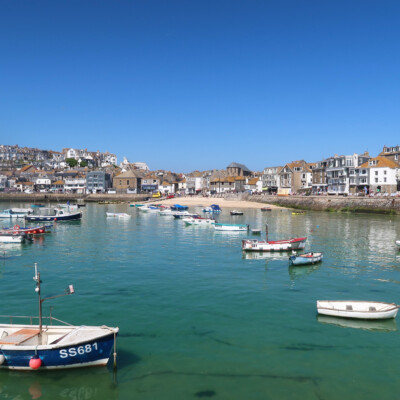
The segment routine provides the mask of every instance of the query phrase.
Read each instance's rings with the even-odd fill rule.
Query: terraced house
[[[279,179],[279,188],[278,193],[284,194],[295,193],[312,187],[312,170],[315,166],[315,163],[308,163],[303,160],[294,161],[285,165],[278,173]]]
[[[370,193],[379,194],[391,194],[400,191],[400,164],[388,158],[382,156],[378,156],[370,159],[360,166],[359,170],[364,170],[368,172],[366,173],[367,179],[367,183],[363,186],[367,187]]]

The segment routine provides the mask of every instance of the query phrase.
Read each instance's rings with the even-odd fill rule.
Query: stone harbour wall
[[[284,207],[307,210],[341,212],[379,213],[388,214],[400,214],[400,198],[396,197],[353,197],[349,196],[345,197],[341,196],[288,196],[248,195],[246,200],[276,205]]]

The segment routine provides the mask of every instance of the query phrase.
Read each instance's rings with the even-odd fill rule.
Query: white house
[[[377,193],[394,193],[400,190],[400,185],[399,181],[400,175],[400,164],[383,156],[376,156],[378,157],[372,158],[360,166],[360,170],[366,170],[368,178],[368,187],[370,192]]]

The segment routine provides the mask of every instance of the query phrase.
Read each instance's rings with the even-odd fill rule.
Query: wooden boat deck
[[[9,344],[18,345],[38,335],[40,330],[36,329],[21,329],[7,336],[0,339],[0,345],[5,344]]]

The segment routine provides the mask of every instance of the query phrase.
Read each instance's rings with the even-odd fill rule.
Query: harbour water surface
[[[75,325],[100,325],[119,326],[117,375],[109,368],[100,368],[50,372],[43,371],[27,373],[0,370],[0,398],[37,399],[198,399],[393,399],[398,397],[400,368],[400,334],[395,320],[371,323],[316,317],[316,299],[357,299],[400,303],[400,253],[393,242],[400,237],[400,216],[337,214],[309,212],[303,216],[294,216],[287,210],[263,213],[259,210],[245,210],[245,216],[231,217],[227,209],[218,217],[219,221],[245,223],[264,229],[267,221],[271,240],[304,235],[308,237],[306,249],[325,253],[323,263],[308,267],[288,267],[288,254],[241,254],[241,240],[251,234],[214,232],[210,227],[187,227],[180,221],[138,211],[125,205],[87,205],[81,222],[57,223],[53,232],[24,245],[3,245],[0,249],[0,289],[2,296],[1,315],[38,315],[37,299],[32,278],[34,274],[33,263],[38,262],[42,278],[44,295],[59,294],[69,284],[74,284],[76,295],[43,303],[46,315],[53,306],[52,314]],[[126,220],[105,218],[106,211],[131,213],[132,219]],[[8,208],[10,204],[3,203],[1,209]],[[14,202],[15,207],[25,206]]]

